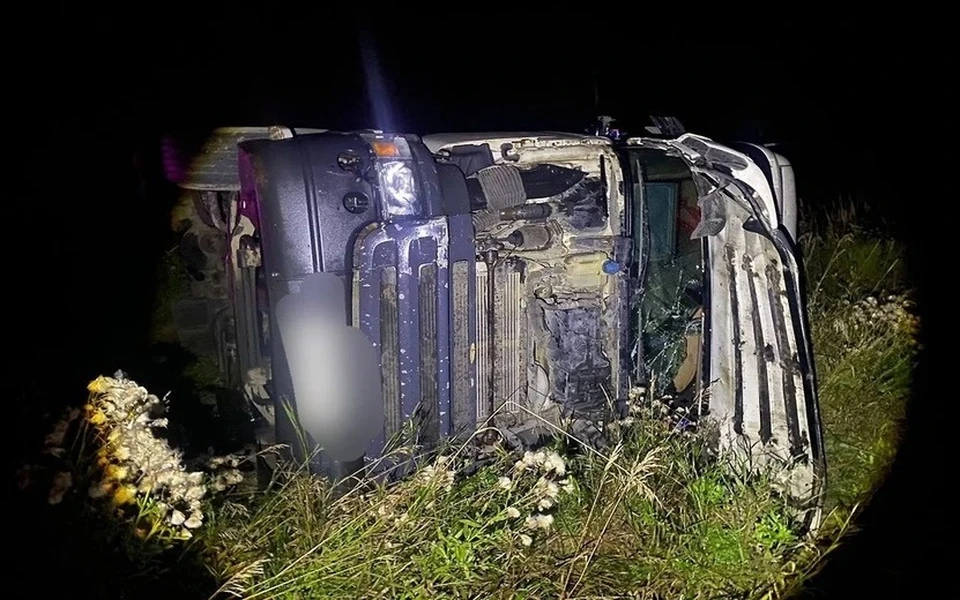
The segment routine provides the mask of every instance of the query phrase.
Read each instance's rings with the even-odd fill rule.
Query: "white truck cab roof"
[[[611,141],[607,138],[592,135],[560,132],[468,132],[464,133],[441,133],[425,135],[421,139],[431,152],[436,153],[442,150],[461,145],[488,143],[497,150],[501,144],[510,143],[535,147],[578,145],[589,144],[610,145]]]

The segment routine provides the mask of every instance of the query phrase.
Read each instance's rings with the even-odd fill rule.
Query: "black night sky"
[[[6,356],[19,380],[17,394],[60,402],[98,373],[126,367],[145,348],[156,261],[165,246],[173,191],[159,173],[159,139],[164,132],[197,133],[216,126],[277,124],[338,129],[373,127],[423,133],[451,130],[584,130],[598,114],[614,115],[626,130],[640,132],[649,114],[675,114],[689,130],[723,141],[777,142],[796,165],[802,200],[812,203],[832,201],[842,194],[867,197],[909,236],[916,219],[900,208],[891,181],[891,128],[906,110],[908,61],[886,34],[839,28],[829,32],[751,31],[760,24],[719,25],[698,34],[680,21],[636,7],[634,20],[612,12],[592,14],[585,5],[519,16],[507,4],[448,6],[434,10],[403,4],[364,6],[361,17],[317,9],[288,10],[238,3],[199,13],[196,5],[169,3],[160,8],[50,9],[34,30],[31,44],[6,53],[14,83],[5,88],[16,104],[5,146],[17,165],[6,195],[14,231],[8,231],[6,290],[15,301],[6,314],[15,332]],[[905,463],[867,514],[867,529],[821,577],[830,597],[892,597],[888,593],[938,585],[927,577],[931,513],[938,507],[920,461],[928,447],[908,440]],[[924,423],[933,410],[924,404],[913,418]],[[920,264],[922,248],[914,243],[912,264]]]

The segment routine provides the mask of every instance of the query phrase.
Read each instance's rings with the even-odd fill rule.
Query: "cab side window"
[[[699,220],[699,212],[697,192],[690,172],[679,159],[653,155],[639,155],[635,171],[639,176],[635,183],[635,200],[639,193],[640,211],[636,211],[645,222],[635,223],[634,232],[636,237],[638,227],[646,239],[639,247],[643,278],[639,317],[644,369],[657,395],[691,396],[696,393],[700,365],[704,275],[702,265],[702,240],[690,238]]]

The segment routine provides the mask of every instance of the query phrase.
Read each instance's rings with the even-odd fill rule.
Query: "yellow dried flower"
[[[135,501],[136,495],[136,488],[127,485],[119,487],[114,493],[113,498],[113,503],[119,506],[132,503]]]
[[[87,387],[88,391],[95,394],[99,394],[104,392],[108,390],[110,386],[107,380],[103,376],[99,376],[89,383]]]
[[[128,473],[127,469],[118,465],[112,464],[106,467],[104,471],[104,478],[110,480],[122,481],[127,477]]]
[[[107,421],[106,415],[100,410],[96,410],[89,418],[89,422],[94,425],[97,426],[101,425]]]

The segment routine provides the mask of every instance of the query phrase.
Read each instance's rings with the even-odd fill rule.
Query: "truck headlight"
[[[415,174],[406,161],[391,161],[380,163],[380,186],[382,194],[384,212],[391,216],[411,216],[417,214],[419,207],[416,187]]]
[[[381,199],[382,217],[388,220],[398,217],[409,217],[416,216],[422,212],[417,179],[417,173],[413,155],[409,143],[403,136],[387,135],[377,132],[370,135],[364,136],[370,145],[372,152],[376,159],[376,168]]]

